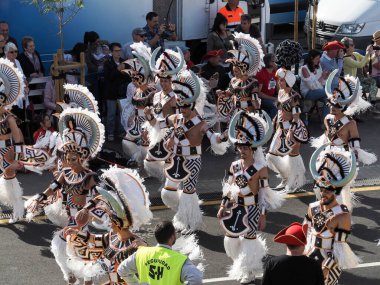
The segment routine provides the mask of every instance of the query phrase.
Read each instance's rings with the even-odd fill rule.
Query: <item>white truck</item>
[[[328,41],[335,40],[339,40],[346,36],[351,38],[354,40],[356,48],[365,49],[371,42],[372,36],[375,31],[380,30],[380,0],[319,0],[316,16],[316,47],[320,47]],[[312,27],[312,21],[313,9],[311,5],[306,16],[305,23],[305,32]]]

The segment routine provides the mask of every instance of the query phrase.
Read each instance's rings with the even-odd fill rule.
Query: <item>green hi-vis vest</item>
[[[136,265],[139,276],[140,282],[147,283],[153,285],[176,285],[183,284],[180,279],[181,279],[181,271],[184,264],[187,258],[187,256],[173,250],[163,247],[158,246],[154,247],[142,247],[140,246],[137,251],[136,256]]]

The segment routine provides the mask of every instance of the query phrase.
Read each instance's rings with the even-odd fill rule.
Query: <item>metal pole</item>
[[[294,18],[294,41],[297,42],[298,42],[298,0],[295,0]]]
[[[314,0],[313,5],[314,3],[313,8],[313,12],[312,29],[312,49],[315,49],[315,45],[316,31],[316,26],[317,16],[316,18],[318,6],[316,2]]]
[[[260,17],[261,35],[264,46],[266,43],[266,15],[267,1],[263,1],[265,2],[261,5],[260,12]]]

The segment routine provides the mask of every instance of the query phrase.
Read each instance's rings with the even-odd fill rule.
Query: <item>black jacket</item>
[[[104,63],[105,90],[105,100],[116,100],[122,98],[126,96],[126,88],[130,80],[128,75],[119,71],[117,68],[117,65],[112,57],[109,57]],[[119,62],[122,63],[124,60],[120,58]]]
[[[25,53],[21,53],[20,55],[19,53],[18,59],[23,70],[23,72],[26,78],[29,78],[32,73],[36,73],[37,72],[34,67],[33,63],[31,61]],[[44,74],[45,72],[44,67],[39,53],[36,50],[35,52],[40,62],[41,70],[38,71]]]

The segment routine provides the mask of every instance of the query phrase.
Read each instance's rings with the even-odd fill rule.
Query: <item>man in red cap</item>
[[[279,232],[274,238],[274,242],[286,244],[287,247],[286,254],[281,256],[273,257],[266,263],[262,283],[262,285],[290,284],[293,285],[324,285],[324,280],[322,270],[319,264],[314,260],[308,257],[303,254],[306,243],[306,237],[301,224],[299,223],[293,223]]]
[[[338,72],[334,78],[332,84],[332,86],[333,90],[334,88],[338,87],[338,82],[340,74],[342,73],[343,63],[344,50],[342,50],[346,47],[340,42],[335,40],[327,43],[322,47],[323,51],[324,51],[322,55],[320,60],[320,64],[322,68],[322,71],[326,71],[330,72],[338,68]]]
[[[203,61],[207,61],[207,63],[201,68],[200,75],[203,78],[209,80],[209,85],[211,92],[214,98],[210,101],[215,103],[217,98],[215,98],[215,90],[223,90],[227,89],[228,85],[229,85],[230,79],[228,75],[228,70],[221,65],[220,62],[221,58],[220,57],[224,54],[223,50],[211,50],[203,57]]]

